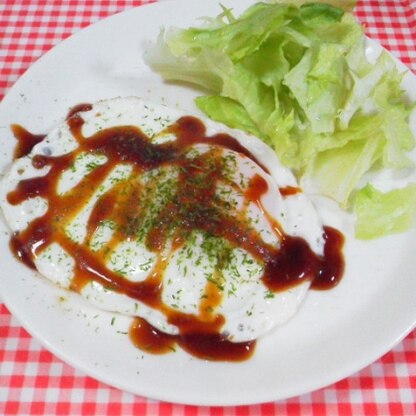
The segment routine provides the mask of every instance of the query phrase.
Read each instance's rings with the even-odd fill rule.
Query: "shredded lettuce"
[[[203,89],[207,95],[196,98],[196,104],[209,118],[255,135],[265,141],[276,153],[282,162],[293,170],[302,184],[311,184],[315,190],[335,200],[344,208],[355,210],[358,220],[356,236],[366,238],[370,234],[361,231],[365,203],[372,207],[373,198],[363,198],[364,190],[356,191],[366,173],[379,169],[404,169],[414,165],[407,154],[414,146],[415,141],[407,121],[413,107],[406,100],[400,85],[402,77],[393,60],[386,52],[382,52],[373,64],[365,59],[365,44],[363,30],[350,12],[354,2],[330,1],[340,7],[323,2],[285,1],[254,4],[236,18],[231,10],[223,7],[220,15],[206,21],[204,27],[162,30],[156,45],[148,50],[145,58],[150,67],[168,80],[189,82]],[[379,198],[379,204],[389,206],[384,210],[381,206],[377,211],[377,219],[390,211],[394,202],[387,198]],[[412,185],[407,192],[416,193]],[[375,231],[374,237],[384,234]],[[386,226],[385,235],[391,232]],[[360,206],[360,215],[356,212]]]
[[[370,239],[380,237],[384,235],[405,231],[415,224],[416,206],[416,183],[412,183],[403,188],[397,189],[384,193],[379,191],[371,185],[367,185],[358,191],[354,202],[356,217],[357,219],[355,225],[357,238],[364,239]]]

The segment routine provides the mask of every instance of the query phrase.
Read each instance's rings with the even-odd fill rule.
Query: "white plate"
[[[8,249],[7,229],[1,220],[0,225],[1,276],[0,292],[6,305],[28,331],[61,359],[93,377],[118,388],[151,398],[174,402],[204,405],[231,405],[256,403],[286,398],[319,388],[349,375],[375,360],[394,346],[414,327],[416,318],[416,258],[413,247],[416,240],[416,230],[368,243],[347,239],[345,254],[347,266],[344,279],[336,289],[326,292],[311,292],[298,315],[289,323],[258,342],[255,354],[249,361],[238,363],[205,362],[191,357],[180,351],[162,356],[147,355],[133,347],[124,333],[130,324],[127,318],[118,317],[111,326],[112,314],[96,311],[73,294],[61,291],[16,261]],[[216,1],[181,0],[143,6],[111,17],[83,30],[62,43],[45,55],[25,73],[10,91],[0,106],[0,173],[10,162],[14,141],[9,129],[10,123],[18,123],[35,133],[47,132],[55,123],[63,118],[70,106],[113,96],[136,95],[196,113],[192,100],[197,93],[189,88],[163,83],[158,75],[151,73],[141,58],[145,42],[155,40],[161,26],[196,24],[196,17],[219,14],[220,8]],[[251,1],[226,0],[221,3],[235,6],[236,11],[242,11]],[[414,94],[416,87],[415,77],[409,74],[405,79],[405,88]],[[380,48],[371,42],[368,55],[374,55]]]

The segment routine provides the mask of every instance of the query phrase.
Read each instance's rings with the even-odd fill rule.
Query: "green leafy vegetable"
[[[383,193],[377,190],[372,185],[367,185],[357,192],[354,204],[357,217],[356,225],[356,237],[363,239],[367,239],[376,238],[385,235],[404,231],[415,224],[416,204],[416,184],[409,184],[408,186]]]
[[[197,97],[195,101],[198,108],[210,117],[211,117],[211,113],[215,119],[227,125],[231,125],[235,128],[243,130],[261,138],[263,135],[256,125],[251,119],[244,107],[239,103],[226,97],[216,96],[204,96],[202,97]]]
[[[212,19],[203,27],[162,31],[156,46],[149,50],[146,56],[147,63],[166,79],[193,83],[208,93],[196,99],[197,106],[212,119],[256,135],[272,147],[283,163],[294,171],[302,184],[309,183],[321,193],[336,200],[343,207],[356,209],[357,187],[364,175],[376,169],[406,169],[413,164],[406,153],[414,147],[414,139],[407,122],[412,106],[407,103],[400,85],[402,77],[389,55],[383,51],[374,63],[369,63],[365,57],[363,29],[349,12],[353,2],[331,1],[344,8],[320,2],[309,3],[301,0],[291,2],[255,3],[236,18],[225,6],[220,15]],[[416,192],[411,186],[409,192]],[[378,215],[384,212],[381,208]]]

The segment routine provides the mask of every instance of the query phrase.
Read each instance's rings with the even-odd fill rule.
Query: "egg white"
[[[310,285],[307,281],[291,289],[271,295],[268,289],[261,283],[262,267],[241,248],[235,248],[232,253],[230,266],[223,272],[224,283],[222,300],[216,311],[224,316],[225,322],[221,330],[227,335],[230,341],[239,342],[257,339],[275,327],[286,322],[294,315],[306,294]],[[249,179],[256,172],[266,180],[269,190],[260,198],[264,209],[278,221],[286,234],[303,237],[317,254],[323,254],[323,230],[321,221],[313,205],[303,192],[283,198],[277,191],[278,187],[298,186],[290,170],[281,165],[273,151],[257,138],[203,118],[208,134],[227,133],[235,137],[269,169],[270,175],[245,155],[228,150],[236,162],[234,181],[239,184],[242,178]],[[44,214],[48,210],[47,201],[39,197],[28,199],[18,205],[10,205],[7,200],[7,194],[15,188],[20,180],[46,175],[50,168],[35,169],[31,162],[33,155],[43,154],[58,156],[73,151],[78,145],[65,120],[35,146],[29,155],[15,160],[0,184],[0,204],[7,222],[13,232],[22,230],[34,219]],[[159,133],[185,114],[177,110],[145,101],[134,96],[100,101],[94,104],[91,110],[79,113],[84,121],[81,134],[86,138],[108,127],[129,125],[138,127],[157,143],[174,139],[171,135]],[[186,245],[174,253],[164,274],[162,299],[165,304],[184,313],[198,314],[198,306],[206,284],[207,273],[214,268],[209,258],[201,247],[203,236],[196,231],[191,242],[192,250]],[[91,282],[82,289],[81,296],[98,308],[126,315],[142,317],[159,330],[171,334],[178,334],[178,328],[168,322],[163,313],[125,295],[110,291],[98,282]],[[106,264],[109,269],[122,272],[127,279],[137,282],[145,280],[155,260],[155,253],[150,252],[143,244],[133,241],[124,241],[117,246]],[[56,243],[52,243],[34,259],[36,267],[41,274],[59,286],[68,289],[74,272],[74,259]],[[89,202],[65,230],[69,237],[80,244],[84,244],[87,221],[96,200],[119,181],[124,179],[131,173],[131,165],[117,165],[91,197]],[[62,173],[58,186],[58,193],[64,193],[83,180],[91,161],[98,165],[106,163],[105,156],[80,155],[73,168]],[[253,225],[268,244],[279,244],[263,214],[255,204],[251,204],[249,210]],[[111,224],[103,224],[95,233],[89,244],[90,250],[97,250],[112,237]],[[239,197],[230,193],[233,203],[239,204]],[[203,153],[205,145],[199,145],[196,150]]]

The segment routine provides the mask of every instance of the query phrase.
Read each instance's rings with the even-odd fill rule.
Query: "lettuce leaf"
[[[341,152],[337,149],[332,149],[319,153],[315,159],[312,166],[313,180],[317,182],[317,188],[321,194],[336,200],[344,208],[348,208],[349,200],[350,195],[363,175],[381,156],[381,149],[382,145],[376,133],[369,139],[350,141],[343,147]]]
[[[202,96],[196,98],[195,102],[198,108],[210,117],[212,113],[216,120],[232,128],[243,130],[261,138],[262,134],[250,117],[245,108],[239,102],[220,96]]]
[[[354,2],[331,1],[331,3],[280,0],[275,2],[254,4],[236,18],[230,10],[222,6],[222,12],[215,18],[206,19],[204,26],[162,31],[155,45],[146,52],[145,59],[149,66],[167,80],[180,81],[194,84],[208,95],[197,98],[196,103],[200,110],[212,119],[255,135],[265,141],[273,149],[284,164],[292,169],[302,184],[313,184],[313,189],[333,199],[346,209],[356,209],[357,188],[367,173],[379,169],[404,169],[414,165],[407,153],[414,147],[415,140],[408,124],[409,113],[414,107],[408,103],[400,86],[402,75],[398,73],[394,60],[384,51],[373,64],[366,60],[363,29],[349,12]]]
[[[386,193],[382,193],[372,186],[368,184],[357,192],[354,204],[356,215],[355,229],[357,238],[364,239],[370,239],[404,231],[415,225],[416,217],[416,184],[413,183],[403,188],[392,190]]]

